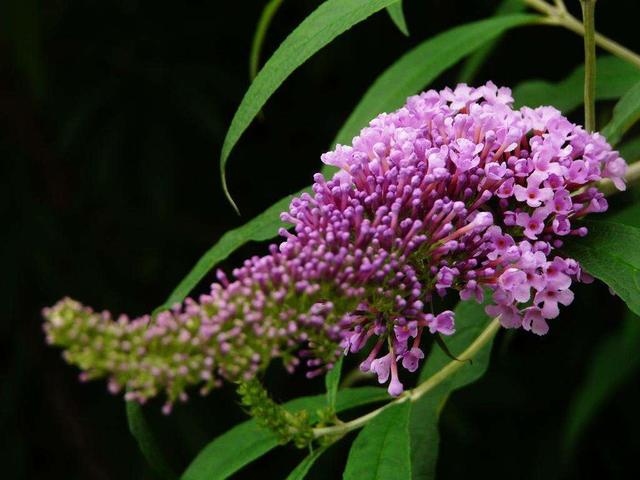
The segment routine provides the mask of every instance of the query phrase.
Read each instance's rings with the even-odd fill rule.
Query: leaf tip
[[[221,175],[223,191],[228,201],[231,205],[238,216],[241,216],[241,213],[237,205],[231,195],[229,191],[226,177],[223,164],[221,164]]]

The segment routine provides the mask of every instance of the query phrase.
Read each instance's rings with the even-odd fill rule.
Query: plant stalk
[[[466,365],[466,360],[472,359],[496,334],[500,326],[499,319],[495,318],[490,323],[460,356],[460,360],[455,360],[450,362],[420,385],[413,389],[405,392],[399,397],[383,406],[351,421],[330,427],[318,428],[313,429],[314,438],[318,438],[326,435],[335,435],[340,436],[363,426],[391,406],[409,401],[414,402],[430,391],[451,375],[461,368]]]
[[[546,23],[553,25],[561,26],[582,36],[586,35],[583,23],[570,14],[563,5],[557,2],[555,6],[548,3],[544,0],[524,0],[525,4],[537,11],[546,15]],[[594,31],[595,44],[612,54],[640,68],[640,55],[639,55],[611,39]]]
[[[580,0],[581,4],[583,17],[584,35],[585,68],[584,87],[584,97],[585,127],[587,131],[591,132],[595,131],[596,126],[595,111],[596,82],[596,56],[595,33],[595,8],[596,0]]]

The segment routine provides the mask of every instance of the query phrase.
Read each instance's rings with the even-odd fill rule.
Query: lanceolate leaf
[[[407,97],[420,91],[445,70],[490,40],[511,28],[535,22],[540,17],[532,15],[510,15],[475,22],[459,26],[438,35],[420,44],[399,59],[381,75],[375,81],[365,94],[338,134],[336,143],[348,143],[372,119],[372,112],[379,113],[395,110],[403,104]]]
[[[163,305],[157,308],[156,311],[166,310],[176,303],[182,302],[189,293],[204,277],[216,265],[225,259],[238,248],[250,241],[263,241],[275,237],[279,229],[283,224],[280,220],[280,213],[287,210],[292,198],[311,189],[306,189],[295,194],[285,197],[251,220],[240,227],[229,231],[201,257],[193,268],[174,290]]]
[[[389,407],[369,422],[358,435],[351,448],[342,480],[412,480],[410,453],[409,423],[411,415],[412,407],[410,402],[405,402]]]
[[[492,342],[488,342],[477,355],[444,381],[413,404],[410,423],[412,469],[413,479],[434,480],[439,446],[439,430],[438,425],[440,413],[451,393],[473,382],[483,375],[488,366]],[[446,343],[454,355],[458,356],[474,341],[491,321],[484,312],[484,306],[471,301],[460,303],[455,310],[456,332]],[[451,361],[446,354],[437,348],[433,348],[425,363],[420,375],[420,382],[424,381]]]
[[[567,453],[571,452],[588,426],[590,421],[598,412],[634,374],[640,367],[640,357],[637,353],[640,342],[640,319],[629,312],[622,326],[598,345],[594,355],[588,360],[589,364],[584,381],[578,391],[568,410],[569,414],[564,435],[564,447]]]
[[[288,475],[286,480],[303,480],[317,459],[323,454],[326,449],[325,447],[322,447],[312,452]]]
[[[518,108],[525,105],[532,107],[543,105],[552,105],[567,114],[581,106],[583,101],[584,66],[579,66],[568,77],[561,81],[556,83],[540,80],[534,80],[523,82],[514,88],[513,93],[515,104]],[[622,96],[640,80],[640,69],[619,58],[611,56],[604,56],[597,59],[596,100],[608,100],[617,99]]]
[[[364,20],[374,13],[398,1],[399,0],[326,0],[299,25],[285,40],[266,63],[250,86],[233,118],[223,144],[220,161],[220,166],[224,190],[231,202],[231,198],[226,185],[225,166],[230,153],[240,137],[270,97],[274,93],[287,77],[308,59],[338,36],[356,24]]]
[[[387,11],[391,19],[396,26],[405,36],[409,36],[409,32],[403,10],[402,0],[401,0],[387,7]]]
[[[248,420],[238,425],[212,441],[202,450],[192,462],[182,476],[180,480],[218,480],[227,478],[249,463],[264,455],[278,445],[278,440],[270,431],[259,427],[254,420]],[[373,387],[358,388],[341,390],[337,396],[336,409],[339,412],[367,404],[387,400],[389,396],[384,389]],[[315,396],[299,398],[286,403],[285,406],[292,411],[307,409],[312,415],[319,409],[323,408],[327,402],[324,394]]]
[[[164,480],[173,480],[178,477],[172,470],[161,451],[144,415],[143,408],[140,404],[134,401],[126,401],[126,410],[129,429],[131,433],[136,440],[140,450],[151,468]]]
[[[459,81],[466,83],[472,82],[477,73],[495,48],[502,36],[488,42],[474,53],[464,62],[459,75]],[[495,11],[494,16],[500,16],[522,12],[527,8],[523,0],[503,0]]]
[[[640,229],[626,225],[616,223],[590,220],[582,222],[590,231],[586,237],[569,239],[562,248],[563,253],[569,257],[576,259],[587,272],[605,283],[621,298],[634,313],[640,316],[640,248]]]
[[[403,71],[406,75],[419,73],[410,67],[410,62],[396,63],[383,73],[372,89],[365,95],[335,139],[333,143],[350,143],[353,136],[374,117],[385,109],[390,110],[403,101],[405,97],[418,92],[455,62],[450,58],[460,59],[482,43],[468,40],[476,35],[486,34],[491,37],[509,28],[535,21],[536,17],[520,15],[493,20],[486,20],[465,25],[427,41],[409,54],[419,64],[425,63],[429,68],[421,68],[420,72],[423,76],[418,80],[414,79],[399,92],[395,88],[388,91],[381,87],[387,82],[380,79],[403,77]],[[193,268],[174,290],[164,304],[155,311],[160,311],[171,307],[174,303],[182,301],[207,273],[237,249],[251,241],[262,241],[275,237],[279,228],[283,226],[279,218],[281,212],[287,209],[293,196],[309,190],[308,188],[293,195],[287,196],[270,207],[261,214],[238,228],[229,231],[201,257]],[[468,41],[460,42],[454,39],[446,49],[448,57],[443,59],[436,49],[444,43],[460,34]],[[325,165],[321,171],[326,177],[336,168]],[[419,58],[418,53],[423,53],[426,58]],[[401,68],[403,65],[410,69],[405,71]],[[371,98],[374,93],[379,99]],[[431,49],[424,46],[429,44]]]
[[[331,370],[327,373],[325,377],[325,381],[327,397],[327,404],[330,409],[334,411],[336,402],[339,384],[340,383],[341,371],[344,357],[341,356]]]
[[[640,80],[622,97],[615,107],[613,113],[613,117],[609,124],[602,130],[602,133],[612,145],[617,144],[627,130],[633,126],[640,118]]]
[[[250,78],[254,79],[258,73],[261,51],[267,31],[274,16],[283,2],[283,0],[269,0],[262,12],[254,34],[250,56]]]

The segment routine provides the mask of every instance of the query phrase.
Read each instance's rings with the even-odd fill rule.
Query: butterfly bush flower
[[[478,89],[462,84],[453,90],[429,91],[409,98],[405,106],[392,113],[379,115],[348,145],[322,155],[323,162],[340,169],[329,181],[316,174],[312,193],[295,198],[281,218],[294,228],[280,231],[285,241],[270,247],[267,256],[250,258],[228,278],[220,272],[210,292],[156,316],[113,319],[109,313],[97,313],[67,298],[45,312],[47,339],[65,349],[65,358],[82,369],[84,379],[107,376],[112,392],[125,388],[127,398],[144,401],[164,390],[168,396],[167,411],[175,400],[186,398],[185,388],[200,383],[205,393],[223,380],[251,379],[276,356],[291,370],[304,360],[310,377],[326,371],[339,354],[368,350],[359,368],[375,373],[393,396],[403,393],[399,367],[413,373],[424,357],[421,345],[422,336],[455,334],[454,312],[438,310],[438,298],[456,292],[462,300],[488,301],[487,314],[499,317],[504,328],[520,328],[541,335],[548,331],[548,321],[558,316],[560,306],[572,302],[571,282],[590,280],[575,260],[563,257],[558,251],[567,237],[588,234],[574,222],[589,213],[603,212],[608,207],[603,194],[589,184],[607,177],[623,190],[626,164],[598,133],[590,134],[550,107],[512,109],[511,90],[488,83]]]

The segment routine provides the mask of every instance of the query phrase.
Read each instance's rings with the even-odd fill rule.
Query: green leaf
[[[398,1],[399,0],[326,0],[299,25],[283,42],[266,63],[246,92],[233,118],[223,144],[220,161],[220,168],[224,191],[233,206],[237,209],[228,191],[225,174],[225,167],[231,151],[243,133],[270,97],[279,87],[287,77],[308,59],[338,36],[376,12]]]
[[[262,456],[279,445],[277,438],[268,430],[259,427],[252,418],[234,427],[205,446],[191,463],[181,477],[182,480],[217,480],[227,478],[249,463]],[[362,387],[353,389],[344,389],[337,394],[336,411],[343,411],[360,406],[389,399],[385,389],[374,387]],[[323,407],[326,401],[326,395],[314,396],[298,398],[286,403],[285,407],[293,411],[307,409],[314,419],[315,412]]]
[[[450,350],[447,344],[443,338],[441,334],[437,333],[434,336],[435,343],[441,350],[449,359],[461,362],[465,361],[472,362],[472,359],[462,360],[455,356]]]
[[[542,105],[552,105],[566,114],[571,112],[583,104],[584,65],[581,65],[562,81],[555,83],[542,80],[532,80],[524,82],[514,88],[513,93],[516,107],[526,106],[535,107]],[[596,100],[611,100],[620,98],[640,80],[640,69],[619,58],[611,56],[604,56],[597,59]]]
[[[410,422],[411,452],[413,479],[434,479],[439,445],[439,435],[438,424],[441,411],[451,393],[473,382],[483,375],[488,367],[492,342],[488,342],[475,356],[472,363],[468,362],[436,387],[414,403]],[[450,349],[458,357],[475,340],[491,321],[484,312],[484,306],[471,301],[459,303],[455,311],[456,333],[447,341]],[[445,353],[438,349],[432,349],[420,374],[420,383],[429,378],[451,361]]]
[[[405,402],[388,407],[370,421],[357,436],[350,450],[345,470],[343,476],[343,480],[408,480],[412,478],[410,454],[409,421],[411,417],[412,406],[410,402]]]
[[[193,268],[174,290],[163,305],[157,308],[155,312],[166,310],[176,303],[182,302],[189,293],[215,265],[227,258],[234,251],[250,241],[262,241],[270,239],[276,236],[279,229],[283,224],[280,220],[280,213],[287,210],[292,198],[310,190],[309,188],[286,197],[277,202],[262,213],[240,227],[229,231],[201,257]]]
[[[343,355],[339,359],[333,367],[325,376],[325,381],[327,397],[327,405],[332,411],[335,409],[337,394],[339,386],[343,361]]]
[[[613,117],[609,124],[602,130],[602,134],[606,137],[610,144],[614,145],[618,143],[626,131],[634,125],[640,118],[640,80],[621,98],[614,108],[613,113]]]
[[[601,342],[597,347],[593,356],[591,356],[583,383],[578,389],[568,411],[569,413],[564,434],[564,448],[568,453],[574,450],[581,436],[585,431],[593,417],[597,414],[625,383],[631,379],[640,366],[640,357],[637,353],[640,342],[640,319],[629,312],[622,326]]]
[[[468,83],[472,82],[480,69],[502,38],[502,34],[500,36],[487,43],[470,56],[463,64],[459,77],[459,82]],[[500,16],[523,12],[526,8],[525,3],[521,0],[503,0],[495,11],[494,16]]]
[[[249,66],[250,72],[250,78],[253,80],[257,75],[259,68],[260,57],[267,31],[274,16],[283,2],[283,0],[270,0],[265,6],[258,21],[252,43]]]
[[[288,475],[286,480],[301,480],[305,478],[310,469],[318,458],[323,454],[327,447],[322,447],[312,452]]]
[[[129,429],[131,433],[136,440],[140,450],[150,467],[162,478],[166,480],[172,480],[178,478],[169,465],[161,451],[156,439],[151,430],[144,416],[143,407],[138,403],[134,401],[126,401],[126,411]]]
[[[392,111],[402,106],[408,96],[417,93],[448,68],[487,42],[509,29],[536,22],[540,17],[533,15],[510,15],[473,22],[456,27],[423,42],[403,56],[378,77],[362,98],[338,134],[335,143],[349,144],[352,138],[378,113]]]
[[[580,223],[588,227],[589,233],[585,237],[568,239],[561,250],[564,254],[577,260],[588,273],[606,283],[627,305],[635,313],[640,315],[640,248],[640,229],[625,225],[609,222],[588,220]]]
[[[409,32],[403,10],[402,0],[399,0],[398,2],[388,6],[386,10],[390,17],[393,22],[396,26],[405,36],[409,36]]]

